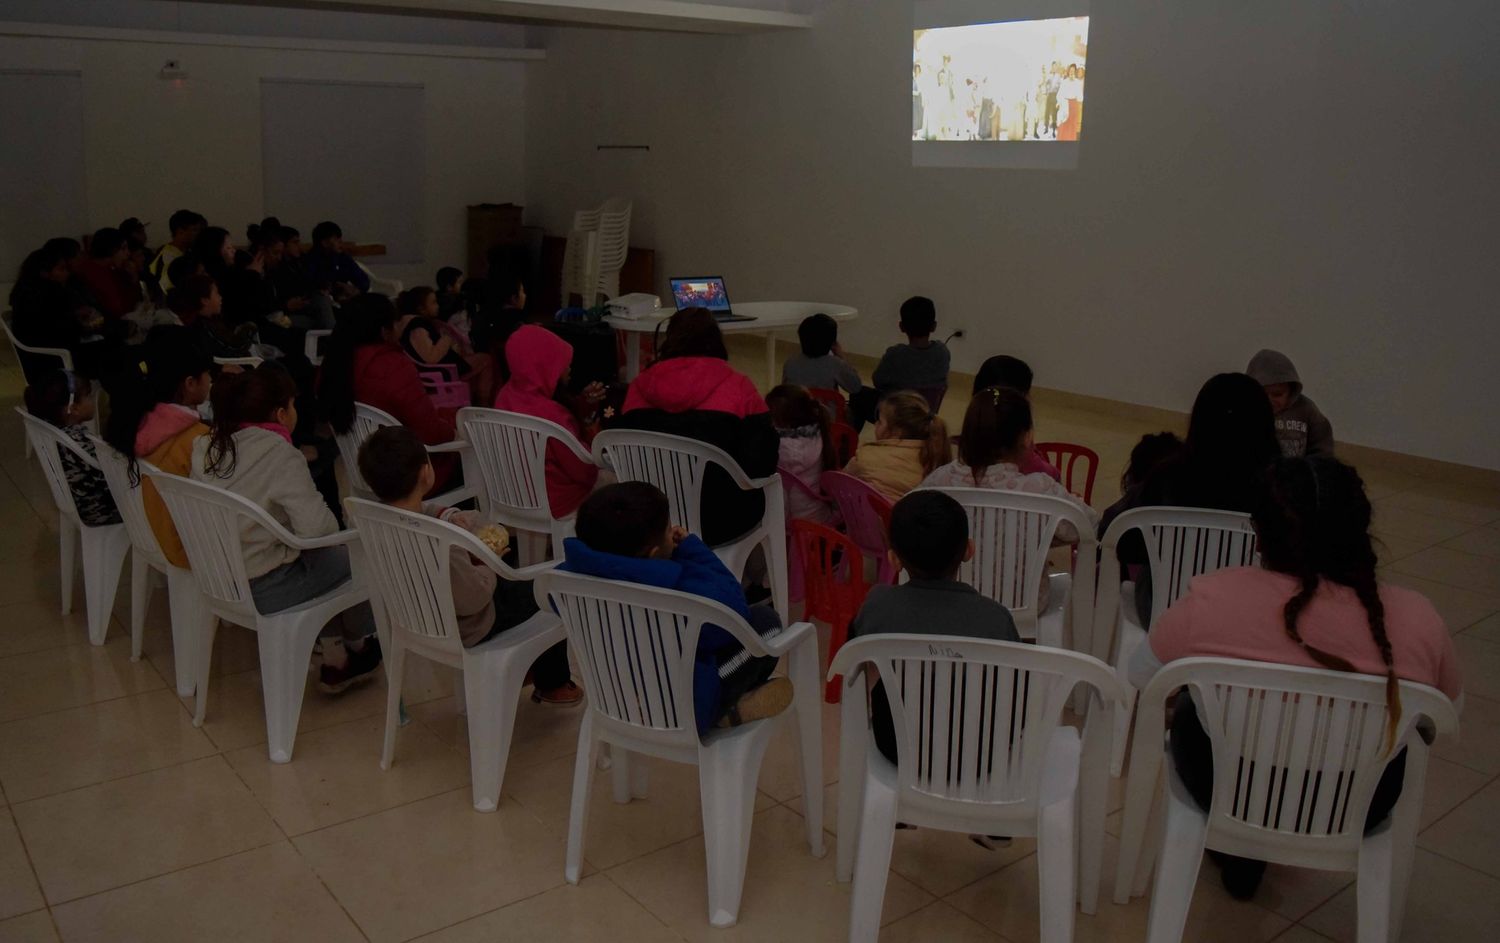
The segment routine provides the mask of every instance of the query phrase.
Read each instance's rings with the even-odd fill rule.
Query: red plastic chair
[[[1035,449],[1062,472],[1062,482],[1069,491],[1082,497],[1085,503],[1091,503],[1093,489],[1099,465],[1099,458],[1096,452],[1082,445],[1060,442],[1035,443]],[[1082,490],[1074,485],[1078,477],[1082,477]],[[1084,469],[1079,470],[1080,461],[1085,465]]]
[[[858,434],[852,426],[842,422],[834,422],[831,426],[831,433],[835,451],[840,467],[845,467],[858,451],[859,439]]]
[[[864,579],[861,550],[850,538],[828,527],[805,520],[793,520],[790,531],[796,558],[802,561],[802,576],[806,591],[804,618],[821,620],[830,624],[829,664],[848,638],[849,628],[871,587]],[[841,679],[836,677],[829,680],[825,689],[825,701],[837,704],[840,698]]]
[[[867,483],[847,473],[834,471],[824,473],[821,480],[822,489],[836,504],[844,521],[848,535],[864,555],[873,559],[876,565],[877,580],[882,583],[895,583],[896,571],[890,561],[889,550],[888,526],[891,502]]]
[[[809,392],[813,399],[828,407],[831,411],[834,422],[838,423],[847,424],[848,420],[847,411],[848,407],[845,398],[838,390],[815,388],[810,388]]]
[[[798,545],[791,541],[789,560],[789,599],[794,602],[804,599],[805,591],[803,584],[803,570],[798,555]],[[796,475],[787,469],[778,467],[778,472],[782,480],[784,488],[789,492],[797,492],[817,502],[832,504],[826,495],[812,488]],[[787,518],[789,522],[795,522],[791,510],[791,501],[787,500]]]

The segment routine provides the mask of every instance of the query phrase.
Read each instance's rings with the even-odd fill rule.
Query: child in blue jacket
[[[708,598],[730,607],[763,636],[780,628],[779,616],[768,606],[749,607],[739,581],[700,538],[670,524],[668,498],[648,483],[628,482],[606,486],[593,493],[580,507],[576,523],[577,537],[564,541],[565,559],[559,570],[680,591]],[[729,632],[718,626],[704,625],[698,637],[694,677],[695,719],[700,736],[716,725],[730,726],[779,714],[791,701],[792,687],[785,678],[767,680],[777,664],[776,657],[752,657]]]

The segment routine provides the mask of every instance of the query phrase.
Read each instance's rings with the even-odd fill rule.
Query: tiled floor
[[[275,767],[266,760],[254,640],[245,630],[220,631],[208,724],[191,727],[189,704],[175,697],[163,592],[153,601],[144,660],[134,664],[119,614],[103,648],[89,646],[80,612],[61,618],[54,524],[45,486],[20,449],[17,371],[0,368],[0,713],[0,940],[148,940],[497,941],[839,940],[846,934],[849,890],[834,881],[832,858],[812,859],[801,837],[801,799],[790,742],[774,744],[763,773],[740,924],[723,932],[707,926],[697,789],[692,769],[653,763],[651,798],[618,807],[596,789],[583,883],[565,885],[562,864],[577,714],[523,705],[500,810],[483,816],[470,809],[464,723],[455,713],[449,676],[416,668],[405,693],[414,721],[400,735],[397,764],[387,773],[378,768],[383,692],[376,684],[336,700],[308,691],[294,763]],[[1468,680],[1462,740],[1441,745],[1431,769],[1405,939],[1455,942],[1491,940],[1500,917],[1500,571],[1500,493],[1432,484],[1368,467],[1388,578],[1429,594],[1454,631]],[[1034,842],[988,853],[958,836],[925,830],[899,833],[885,905],[885,940],[1026,942],[1038,936]],[[1205,867],[1189,924],[1189,940],[1353,941],[1355,896],[1348,877],[1274,868],[1256,903],[1233,902]],[[1091,444],[1105,457],[1095,503],[1108,503],[1128,448],[1143,429],[1083,411],[1040,408],[1039,435]],[[1148,904],[1110,905],[1107,890],[1097,915],[1078,919],[1081,941],[1142,938]],[[837,711],[828,710],[826,780],[834,782]],[[765,375],[751,343],[735,347],[751,376]],[[965,402],[954,394],[943,411],[956,422]],[[116,613],[129,613],[123,586]]]

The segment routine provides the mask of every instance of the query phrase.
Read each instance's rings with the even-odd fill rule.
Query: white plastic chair
[[[547,537],[552,539],[554,556],[561,556],[563,539],[573,536],[576,512],[560,519],[551,512],[546,483],[546,454],[549,443],[556,440],[581,461],[593,464],[593,456],[561,425],[532,416],[495,409],[468,407],[457,412],[457,423],[463,440],[470,444],[479,480],[479,505],[482,516],[527,534],[518,546],[523,564],[542,562]]]
[[[1059,497],[990,489],[964,488],[933,488],[952,497],[966,510],[975,555],[960,567],[959,579],[1009,609],[1022,638],[1052,647],[1092,653],[1091,631],[1097,549],[1094,526],[1076,505]],[[1060,522],[1070,522],[1079,536],[1074,574],[1048,572],[1048,555]],[[1044,610],[1039,605],[1043,580],[1049,586]],[[1069,614],[1072,618],[1072,640],[1064,638]],[[1077,598],[1086,601],[1080,606],[1072,606],[1075,578]]]
[[[331,335],[332,331],[328,329],[310,329],[305,332],[304,343],[304,354],[308,361],[315,366],[321,365],[323,357],[320,344],[323,339]]]
[[[1439,690],[1412,682],[1400,681],[1401,712],[1393,749],[1387,752],[1386,678],[1219,658],[1193,658],[1172,662],[1159,671],[1140,696],[1113,899],[1122,905],[1150,870],[1141,853],[1154,800],[1164,802],[1164,825],[1148,927],[1149,942],[1180,941],[1205,847],[1233,855],[1301,867],[1357,873],[1358,940],[1362,943],[1399,939],[1422,804],[1429,744],[1437,735],[1454,735],[1459,724],[1455,707]],[[1199,809],[1161,748],[1167,698],[1186,685],[1213,747],[1214,784],[1210,812]],[[1373,794],[1388,762],[1403,746],[1407,752],[1402,792],[1389,817],[1368,835],[1363,834]],[[1156,795],[1163,765],[1167,784],[1164,798]]]
[[[357,536],[349,529],[319,538],[299,538],[288,531],[260,506],[220,487],[153,470],[147,472],[167,506],[193,566],[192,573],[208,610],[226,621],[256,630],[257,635],[270,760],[279,764],[291,761],[313,646],[323,626],[340,613],[369,599],[368,590],[354,577],[317,598],[273,614],[260,614],[252,597],[239,534],[243,518],[268,531],[277,540],[300,551],[350,544]],[[206,712],[209,675],[216,622],[210,622],[198,648],[194,726],[201,726]]]
[[[19,354],[24,351],[33,355],[53,357],[59,360],[61,369],[70,373],[75,372],[71,352],[63,348],[50,348],[27,345],[17,340],[12,327],[12,312],[6,310],[0,317],[0,323],[11,346],[13,356],[19,369],[25,374],[24,363]],[[24,453],[26,458],[30,458],[33,450],[30,436],[23,433]]]
[[[1125,690],[1105,664],[1089,655],[1025,644],[955,636],[882,634],[854,639],[840,648],[828,672],[842,677],[837,878],[854,881],[849,937],[852,943],[876,941],[897,821],[955,832],[1037,837],[1042,940],[1046,943],[1073,939],[1075,895],[1085,913],[1096,912],[1103,842],[1111,714],[1125,707]],[[885,685],[900,762],[893,765],[874,745],[867,688],[868,667],[874,667]],[[1082,732],[1062,723],[1069,698],[1080,685],[1102,710],[1092,710]]]
[[[1256,537],[1249,515],[1237,512],[1183,507],[1144,507],[1123,512],[1111,524],[1100,542],[1101,562],[1098,598],[1093,620],[1093,654],[1113,664],[1121,680],[1128,685],[1128,668],[1135,651],[1146,641],[1148,629],[1187,590],[1193,578],[1227,567],[1255,565],[1259,560]],[[1121,581],[1117,551],[1120,540],[1130,531],[1138,531],[1144,541],[1152,584],[1152,611],[1148,625],[1140,626],[1133,581]],[[1130,712],[1123,712],[1117,719],[1113,767],[1121,767],[1130,732]]]
[[[404,286],[402,281],[398,279],[389,279],[378,275],[361,261],[355,259],[356,263],[369,279],[370,286],[368,291],[386,295],[393,299],[403,291]]]
[[[361,565],[368,568],[367,582],[375,588],[380,605],[374,608],[385,635],[384,656],[388,689],[385,737],[380,767],[389,769],[393,761],[406,656],[416,655],[461,671],[467,709],[474,809],[489,813],[497,808],[514,727],[517,699],[529,667],[545,650],[566,639],[562,624],[555,614],[544,611],[472,649],[462,645],[454,609],[450,565],[452,548],[458,547],[488,565],[503,580],[529,579],[548,567],[513,570],[497,557],[484,543],[464,529],[432,517],[351,497],[345,504],[362,546]]]
[[[213,362],[218,366],[234,366],[252,369],[259,366],[264,362],[262,357],[251,355],[238,357],[218,356],[213,357]]]
[[[762,520],[753,530],[731,543],[712,548],[733,574],[740,577],[755,547],[763,546],[771,579],[773,604],[784,622],[788,619],[789,601],[784,487],[778,474],[751,480],[730,455],[713,445],[675,435],[629,430],[605,430],[594,437],[593,452],[596,463],[613,470],[619,481],[640,481],[650,483],[664,492],[669,500],[671,523],[702,535],[701,494],[705,473],[710,465],[720,465],[740,489],[764,491],[765,509]]]
[[[89,467],[98,468],[99,464],[61,430],[17,407],[16,412],[21,416],[28,439],[39,460],[58,512],[60,554],[61,610],[64,615],[72,611],[75,562],[81,548],[88,633],[92,645],[104,645],[123,564],[130,547],[130,538],[123,524],[91,526],[82,523],[68,483],[61,450],[65,450]],[[132,657],[139,657],[141,640],[138,634],[132,639]]]
[[[358,466],[359,451],[364,442],[376,429],[387,426],[401,426],[400,422],[391,414],[363,403],[356,402],[354,421],[348,433],[336,435],[336,441],[344,466],[350,489],[355,496],[366,498],[374,497],[361,475]],[[448,505],[453,505],[476,498],[479,490],[472,484],[470,472],[465,468],[465,484],[430,499]],[[426,446],[430,454],[456,453],[463,459],[469,451],[468,443],[461,440]]]
[[[771,735],[790,713],[795,714],[801,759],[806,836],[813,855],[823,855],[820,686],[816,629],[809,623],[798,623],[764,638],[725,605],[690,594],[551,570],[536,577],[538,603],[560,614],[584,679],[588,710],[580,729],[571,806],[565,874],[568,883],[579,882],[592,777],[602,744],[610,744],[615,802],[645,795],[645,768],[637,763],[631,776],[629,752],[698,766],[706,851],[709,921],[714,927],[729,927],[737,921],[746,869],[758,771]],[[752,656],[788,655],[789,675],[795,691],[792,709],[778,716],[710,732],[700,741],[695,722],[693,680],[697,639],[704,624],[720,626],[741,642]]]
[[[132,485],[127,459],[98,437],[93,437],[96,455],[129,536],[132,549],[131,608],[132,658],[139,658],[147,607],[151,591],[150,570],[163,574],[167,583],[172,634],[176,688],[179,696],[186,697],[194,694],[198,644],[211,627],[207,624],[215,618],[208,610],[190,570],[174,566],[165,558],[145,512],[139,481]],[[155,470],[147,462],[138,465],[141,476]]]

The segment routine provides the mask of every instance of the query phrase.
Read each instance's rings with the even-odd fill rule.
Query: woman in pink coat
[[[559,336],[539,326],[527,325],[519,328],[507,341],[504,349],[509,378],[496,397],[495,408],[551,421],[563,427],[583,445],[587,444],[583,423],[564,400],[560,389],[569,376],[574,349]],[[546,476],[549,505],[552,515],[559,518],[572,514],[595,487],[599,471],[597,466],[581,459],[562,442],[553,441],[548,444],[546,456]]]

